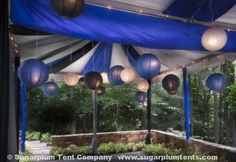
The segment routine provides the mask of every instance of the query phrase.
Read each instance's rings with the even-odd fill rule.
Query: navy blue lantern
[[[83,10],[85,5],[85,4],[84,0],[51,0],[51,4],[53,9],[55,10],[57,14],[63,17],[70,18],[74,18],[79,16]]]
[[[122,80],[120,75],[122,70],[124,69],[124,67],[120,65],[115,65],[117,66],[114,66],[109,70],[108,75],[108,79],[110,83],[110,84],[115,85],[120,85],[124,84],[123,80]]]
[[[18,76],[21,82],[23,82],[26,86],[31,87],[40,86],[44,84],[48,79],[49,75],[49,71],[48,66],[41,61],[39,60],[34,59],[30,59],[28,60],[27,60],[22,63],[21,64],[18,70]]]
[[[59,89],[58,85],[54,82],[48,82],[44,84],[42,88],[43,91],[45,95],[49,97],[56,96],[58,94],[59,90]]]
[[[207,79],[206,83],[208,88],[213,91],[220,91],[224,90],[227,85],[227,83],[226,79],[223,74],[217,73],[213,73],[215,74],[211,74]]]
[[[84,79],[85,85],[90,89],[95,90],[99,88],[103,83],[103,80],[101,75],[100,74],[100,73],[92,71],[93,72],[89,72],[88,75],[87,73]]]
[[[137,102],[141,103],[145,102],[146,98],[146,94],[147,93],[143,92],[140,91],[136,93],[135,98]]]
[[[165,90],[170,94],[173,95],[177,93],[178,88],[180,84],[180,81],[178,77],[172,74],[166,76],[165,77],[162,81],[162,85]]]
[[[136,66],[136,70],[140,77],[145,78],[143,79],[149,80],[153,78],[154,77],[159,74],[161,65],[159,60],[155,55],[151,54],[143,54],[138,60]]]

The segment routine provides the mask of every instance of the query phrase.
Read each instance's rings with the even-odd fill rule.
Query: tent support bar
[[[21,152],[24,153],[25,151],[25,109],[26,103],[25,105],[26,99],[26,88],[24,84],[25,83],[21,83]]]
[[[148,80],[149,86],[149,88],[147,92],[147,126],[148,132],[145,140],[145,144],[151,144],[151,87],[152,85],[151,80]]]
[[[190,102],[189,87],[188,73],[187,68],[183,68],[183,84],[184,88],[183,86],[184,92],[184,102],[185,118],[185,124],[186,136],[186,140],[189,140],[190,138],[190,127],[191,123],[190,118]]]
[[[96,153],[97,143],[97,107],[96,98],[96,94],[95,90],[92,91],[93,97],[93,137],[92,141],[90,145],[89,152],[94,155]]]

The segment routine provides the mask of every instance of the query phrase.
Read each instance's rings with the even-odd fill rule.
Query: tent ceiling
[[[92,41],[58,35],[45,35],[46,33],[34,35],[34,31],[30,31],[30,34],[23,35],[19,31],[15,32],[13,41],[19,46],[21,57],[23,60],[31,58],[37,58],[42,60],[46,63],[51,63],[61,59],[74,53],[86,45],[88,45]],[[210,52],[193,50],[176,50],[144,48],[136,45],[134,48],[140,56],[145,53],[152,53],[159,57],[162,65],[161,71],[166,73],[173,72],[173,69],[177,69],[187,65],[191,71],[195,71],[203,66],[216,65],[222,62],[218,55],[222,56],[223,58],[232,60],[236,59],[235,53]],[[175,0],[125,0],[86,0],[86,3],[107,7],[109,6],[122,11],[134,12],[136,13],[142,10],[142,14],[160,17],[165,17],[163,13],[169,6],[175,2]],[[101,42],[100,42],[80,58],[69,65],[60,70],[58,74],[62,74],[68,72],[80,73],[91,59]],[[114,43],[112,46],[112,53],[110,62],[110,66],[119,65],[126,67],[132,66],[128,59],[126,52],[121,44]],[[233,7],[214,21],[215,24],[232,29],[236,29],[236,6]],[[61,77],[53,74],[55,79],[61,79]],[[174,73],[179,73],[179,71],[174,71]],[[202,22],[200,23],[207,24],[206,22]],[[208,62],[204,62],[207,58]]]
[[[91,41],[85,40],[80,40],[73,38],[62,36],[53,35],[43,36],[26,36],[14,35],[15,41],[19,46],[21,52],[21,57],[23,60],[31,58],[41,58],[46,63],[53,62],[62,58],[69,55],[82,47]],[[204,58],[212,57],[216,57],[222,53],[218,52],[190,51],[188,50],[162,50],[146,48],[135,46],[133,46],[136,51],[141,55],[145,53],[152,53],[156,55],[160,60],[162,65],[161,68],[161,72],[167,72],[171,71],[176,68],[181,66],[190,64],[199,60],[201,60],[200,62],[204,62]],[[76,61],[64,68],[60,70],[58,74],[63,74],[69,72],[80,73],[89,61],[99,45],[97,45],[82,57]],[[128,57],[120,44],[113,44],[112,52],[112,56],[110,66],[111,67],[115,65],[121,65],[125,67],[130,67],[131,65],[128,61]],[[195,68],[191,68],[191,71],[196,71],[196,69],[201,69],[202,65],[201,63],[198,66],[192,65]],[[236,54],[230,54],[229,60],[236,59]],[[54,79],[64,79],[61,77],[53,74]],[[214,63],[220,63],[222,60],[216,59]],[[53,51],[59,51],[52,56]],[[176,70],[174,73],[179,74]],[[36,45],[38,41],[38,46]],[[49,56],[48,58],[44,56]],[[50,43],[48,42],[50,39]],[[213,64],[213,62],[210,63]]]
[[[112,8],[136,13],[142,11],[142,14],[146,14],[152,16],[162,17],[166,17],[166,15],[162,13],[176,1],[174,0],[125,0],[86,0],[87,3],[94,4],[106,7],[112,6]],[[229,28],[233,30],[236,30],[236,5],[233,6],[233,7],[214,21],[213,24],[215,24],[215,26],[221,26],[219,27]],[[209,25],[209,23],[199,22],[198,23],[205,25]],[[180,19],[177,17],[172,17],[175,18]]]

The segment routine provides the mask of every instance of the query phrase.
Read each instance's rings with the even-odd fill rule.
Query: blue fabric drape
[[[190,0],[176,0],[175,2],[168,7],[164,13],[169,15],[186,18],[193,18],[200,21],[211,21],[213,16],[213,20],[217,19],[218,18],[224,14],[236,4],[236,0]],[[213,14],[212,13],[213,10]]]
[[[110,68],[110,64],[112,55],[112,44],[108,43],[100,43],[98,47],[88,62],[85,66],[81,73],[79,74],[85,75],[89,72],[94,71],[101,73],[102,72],[108,72]]]
[[[128,57],[129,63],[134,67],[136,67],[136,63],[138,58],[137,58],[133,55],[135,54],[130,51],[128,46],[123,45],[123,48],[125,52]]]
[[[12,8],[11,18],[14,23],[33,29],[56,34],[67,35],[83,39],[96,40],[104,42],[134,45],[150,48],[165,49],[201,50],[204,50],[201,44],[201,37],[203,33],[207,28],[203,26],[171,20],[167,20],[154,17],[141,15],[117,10],[110,10],[98,6],[88,5],[88,3],[80,16],[71,20],[60,17],[51,9],[50,0],[12,0],[11,6]],[[235,41],[236,42],[236,32],[228,32],[228,41],[226,45],[221,51],[236,51]]]

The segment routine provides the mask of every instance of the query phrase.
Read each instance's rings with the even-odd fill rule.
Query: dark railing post
[[[145,141],[146,144],[151,144],[151,87],[152,85],[151,80],[148,80],[149,86],[149,88],[147,92],[147,127],[148,131]]]
[[[184,102],[185,118],[185,122],[186,136],[186,140],[189,140],[190,136],[190,127],[191,123],[190,118],[190,101],[189,88],[189,84],[188,73],[187,68],[183,68],[183,80],[184,96]]]
[[[17,150],[19,150],[19,136],[20,124],[19,119],[20,121],[20,108],[21,110],[20,99],[21,97],[19,96],[21,95],[20,92],[20,81],[17,74],[18,74],[18,69],[20,65],[20,56],[15,56],[15,83],[16,87],[15,92],[16,90],[15,95],[15,100],[16,116],[16,129],[17,133],[16,131],[17,135]]]
[[[25,110],[26,102],[25,104],[26,100],[26,88],[23,82],[21,84],[21,152],[24,153],[25,151],[25,134],[26,136],[25,129]]]
[[[93,92],[93,136],[92,143],[90,145],[90,150],[89,152],[94,155],[96,153],[97,143],[97,108],[96,97],[96,93],[94,89]]]

